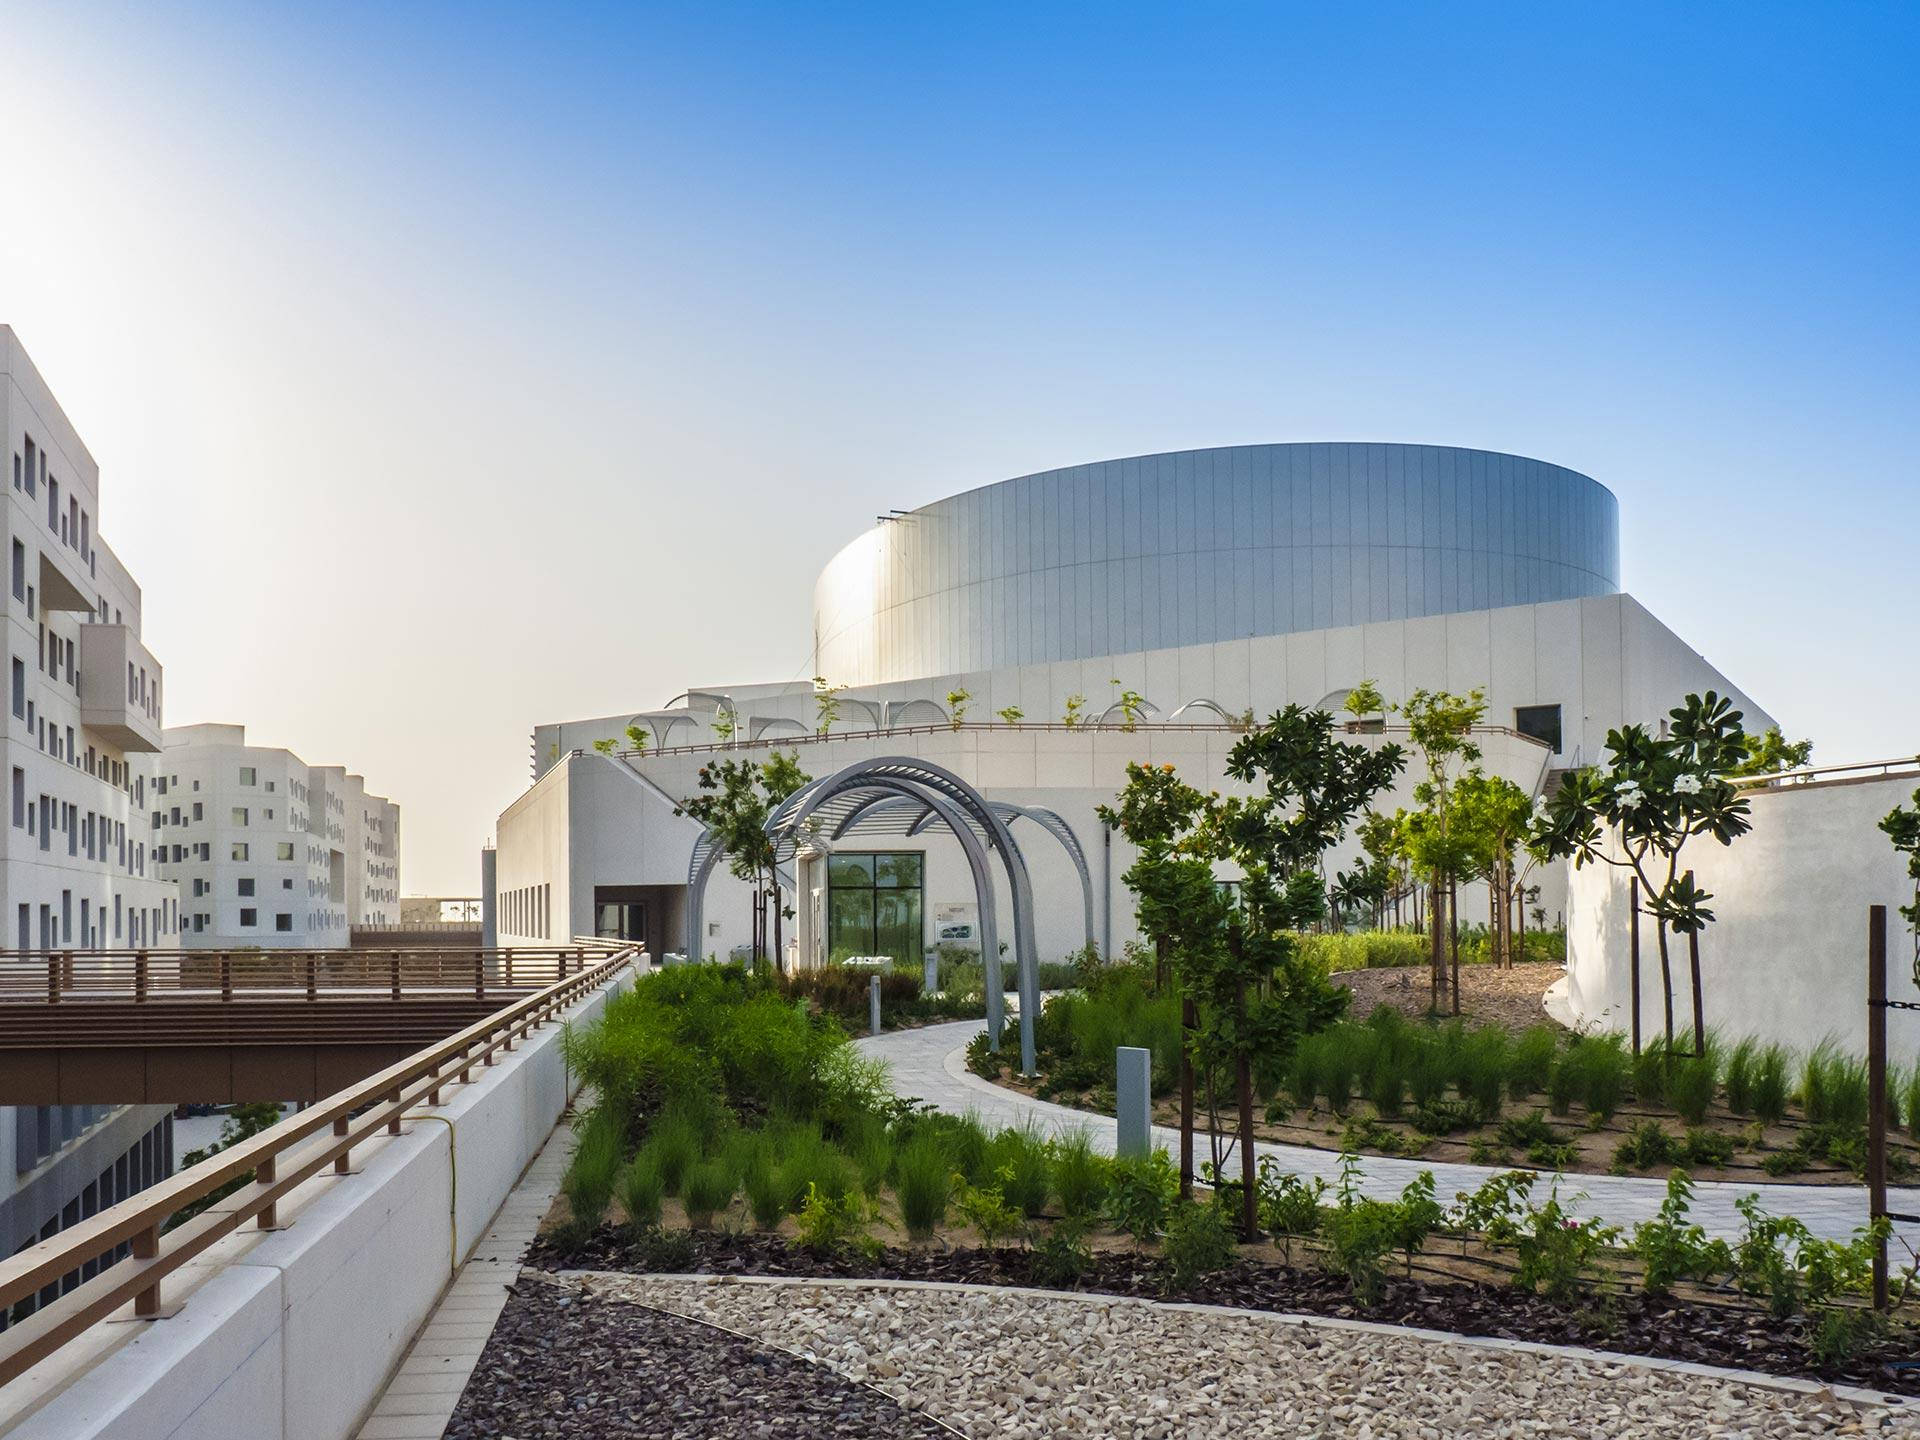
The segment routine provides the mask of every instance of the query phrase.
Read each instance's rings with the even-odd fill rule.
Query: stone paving
[[[976,1076],[964,1067],[964,1046],[982,1027],[979,1021],[962,1021],[866,1037],[857,1042],[863,1051],[888,1061],[896,1091],[954,1113],[975,1112],[984,1123],[997,1128],[1032,1122],[1051,1135],[1086,1129],[1099,1148],[1112,1152],[1116,1126],[1113,1119],[1034,1099]],[[1734,1202],[1757,1190],[1768,1213],[1796,1216],[1821,1238],[1845,1238],[1867,1220],[1865,1187],[1701,1182],[1696,1189],[1691,1217],[1715,1237],[1736,1238],[1743,1227]],[[1664,1179],[1576,1174],[1562,1179],[1562,1199],[1577,1213],[1628,1227],[1655,1216],[1665,1192]],[[1457,1191],[1476,1189],[1496,1168],[1391,1157],[1363,1156],[1364,1191],[1383,1198],[1394,1196],[1423,1170],[1433,1170],[1440,1199],[1449,1202]],[[1293,1172],[1323,1177],[1331,1184],[1338,1176],[1338,1155],[1331,1151],[1263,1143],[1256,1150]],[[1896,1224],[1895,1265],[1907,1259],[1906,1245],[1920,1250],[1920,1224]],[[1890,1189],[1890,1210],[1920,1215],[1920,1188]],[[1178,1132],[1155,1126],[1155,1143],[1177,1154]],[[1203,1159],[1207,1142],[1197,1138],[1197,1150]]]
[[[653,1305],[786,1347],[971,1436],[1140,1440],[1341,1436],[1365,1440],[1541,1436],[1604,1440],[1669,1440],[1673,1437],[1790,1437],[1879,1433],[1920,1437],[1920,1407],[1818,1386],[1578,1351],[1356,1324],[1107,1297],[878,1282],[754,1281],[573,1272],[559,1279],[597,1297]]]

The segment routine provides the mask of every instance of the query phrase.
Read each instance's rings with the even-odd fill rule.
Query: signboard
[[[951,944],[978,947],[978,907],[976,902],[942,902],[934,905],[934,939],[936,944]]]

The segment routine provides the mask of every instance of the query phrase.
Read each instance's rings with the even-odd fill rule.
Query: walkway
[[[894,1032],[857,1041],[862,1050],[891,1064],[896,1091],[954,1113],[971,1111],[992,1128],[1032,1122],[1051,1135],[1086,1129],[1100,1148],[1111,1153],[1116,1128],[1114,1119],[1034,1099],[978,1077],[964,1067],[964,1045],[982,1028],[979,1021],[964,1021]],[[1712,1235],[1735,1239],[1744,1227],[1734,1201],[1757,1190],[1768,1213],[1798,1216],[1817,1237],[1846,1238],[1867,1219],[1865,1187],[1702,1182],[1696,1188],[1691,1217]],[[1575,1174],[1562,1182],[1574,1212],[1628,1227],[1654,1216],[1666,1192],[1664,1179]],[[1441,1201],[1482,1184],[1498,1168],[1363,1155],[1364,1193],[1390,1199],[1422,1171],[1432,1170]],[[1271,1156],[1285,1169],[1335,1182],[1339,1158],[1336,1152],[1265,1143],[1256,1146],[1258,1156]],[[1920,1188],[1891,1189],[1890,1209],[1910,1214],[1920,1213]],[[1920,1250],[1920,1224],[1896,1225],[1895,1263],[1905,1254],[1900,1240]],[[1178,1131],[1155,1126],[1155,1143],[1177,1154]],[[1206,1141],[1196,1138],[1197,1159],[1205,1159]]]

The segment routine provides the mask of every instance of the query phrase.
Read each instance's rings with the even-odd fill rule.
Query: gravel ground
[[[870,1387],[789,1354],[639,1304],[584,1295],[575,1287],[524,1275],[503,1312],[445,1432],[446,1440],[622,1440],[773,1440],[927,1440],[952,1433]]]
[[[1063,1436],[1145,1440],[1336,1436],[1365,1440],[1543,1436],[1604,1440],[1881,1434],[1920,1435],[1920,1417],[1894,1409],[1858,1408],[1823,1391],[1813,1395],[1623,1364],[1304,1325],[1258,1316],[1181,1309],[1131,1301],[876,1287],[714,1282],[675,1277],[581,1274],[567,1278],[586,1294],[644,1302],[777,1342],[974,1436],[1018,1440]]]
[[[1549,962],[1531,962],[1503,970],[1489,965],[1461,965],[1462,1016],[1470,1022],[1496,1024],[1515,1031],[1552,1020],[1541,1004],[1546,990],[1565,973],[1565,966]],[[1382,1003],[1391,1004],[1412,1017],[1426,1016],[1431,998],[1430,973],[1425,966],[1337,972],[1331,979],[1354,992],[1350,1014],[1362,1020]],[[1442,1009],[1451,1012],[1450,995],[1442,994]]]

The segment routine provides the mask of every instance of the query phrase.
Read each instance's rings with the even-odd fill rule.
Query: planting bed
[[[1096,1251],[1089,1272],[1075,1286],[1051,1287],[1035,1269],[1035,1251],[1023,1248],[888,1247],[869,1258],[851,1249],[822,1255],[800,1248],[779,1235],[717,1231],[687,1232],[674,1246],[671,1269],[702,1274],[902,1279],[1077,1290],[1116,1295],[1192,1301],[1239,1308],[1372,1321],[1458,1333],[1566,1345],[1843,1382],[1920,1397],[1920,1336],[1902,1324],[1843,1363],[1821,1366],[1812,1357],[1806,1320],[1778,1321],[1757,1308],[1628,1293],[1563,1305],[1507,1286],[1390,1277],[1377,1304],[1361,1306],[1344,1279],[1311,1267],[1286,1264],[1274,1247],[1251,1247],[1221,1271],[1177,1286],[1165,1260],[1153,1251],[1132,1248]],[[578,1248],[562,1250],[549,1235],[537,1241],[526,1263],[540,1269],[649,1272],[649,1257],[631,1246],[623,1229],[604,1225]]]

